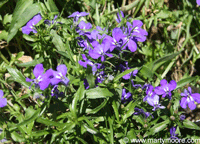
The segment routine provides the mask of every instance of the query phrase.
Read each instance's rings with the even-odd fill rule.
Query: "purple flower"
[[[1,108],[6,106],[7,104],[7,99],[2,97],[4,96],[4,94],[2,90],[0,90],[0,106]]]
[[[104,71],[102,71],[96,74],[97,78],[96,77],[95,81],[96,86],[98,83],[102,83],[105,79],[106,75],[105,75]]]
[[[80,12],[80,14],[77,10],[77,12],[75,12],[71,15],[67,17],[69,18],[73,17],[74,18],[74,22],[77,22],[79,18],[80,17],[89,15],[89,13],[84,12]]]
[[[181,96],[183,96],[180,102],[180,106],[185,109],[187,108],[187,104],[188,106],[191,110],[194,110],[196,107],[195,103],[193,102],[197,101],[195,102],[200,103],[200,94],[198,93],[192,93],[191,86],[190,88],[189,86],[187,91],[185,88],[184,93],[181,93]]]
[[[87,68],[87,65],[91,66],[92,68],[93,75],[96,73],[97,69],[100,69],[102,65],[98,63],[94,63],[91,61],[87,59],[87,57],[85,56],[85,54],[82,54],[82,57],[84,61],[80,60],[79,63],[82,66],[86,68]],[[85,62],[84,62],[85,61]]]
[[[102,43],[103,44],[99,44],[93,49],[89,50],[89,52],[88,52],[91,58],[92,57],[94,59],[98,59],[100,56],[101,58],[102,63],[104,60],[105,62],[105,55],[109,56],[107,57],[112,57],[113,55],[109,53],[108,52],[110,45],[107,39],[104,39]]]
[[[135,115],[140,115],[141,114],[145,116],[145,118],[148,118],[151,114],[152,118],[154,118],[152,114],[149,112],[144,112],[144,110],[143,109],[135,108],[134,110],[136,111],[132,114]]]
[[[166,97],[166,96],[170,98],[168,99],[171,99],[171,95],[172,95],[171,91],[173,91],[176,87],[177,85],[175,81],[173,80],[172,80],[168,83],[167,84],[167,80],[164,79],[160,81],[160,85],[162,85],[157,87],[156,86],[155,91],[158,95],[162,95],[162,97]]]
[[[89,35],[92,33],[88,32],[84,31],[92,28],[92,24],[90,23],[86,23],[83,21],[81,21],[78,25],[77,30],[76,30],[79,34],[80,35]]]
[[[126,93],[126,89],[122,89],[122,95],[121,99],[122,103],[126,102],[127,101],[131,101],[132,99],[131,93],[130,92]]]
[[[131,80],[132,86],[137,89],[140,88],[142,88],[141,84],[134,84],[133,80]]]
[[[196,2],[199,6],[200,4],[200,0],[196,0]]]
[[[48,20],[44,20],[44,23],[50,26],[50,25],[55,23],[53,22],[57,19],[58,15],[55,15],[53,20],[52,21]],[[55,22],[58,23],[62,23],[60,22]]]
[[[147,101],[147,98],[157,96],[157,95],[154,91],[153,92],[154,88],[151,84],[147,89],[146,91],[146,95],[143,100],[144,102]]]
[[[183,121],[186,117],[186,116],[182,114],[181,116],[180,114],[180,120]]]
[[[31,33],[29,32],[37,33],[37,31],[35,29],[34,25],[36,25],[41,19],[42,21],[42,18],[40,14],[35,15],[30,21],[29,19],[29,22],[25,25],[27,26],[22,27],[22,33],[29,35]]]
[[[122,77],[122,78],[126,80],[130,79],[131,75],[133,76],[137,76],[136,75],[138,72],[137,68],[135,71],[134,69],[134,71],[127,74]],[[127,66],[125,66],[121,64],[119,66],[121,70],[121,72],[125,72],[123,71],[130,69],[128,66],[128,62],[125,62],[125,65]]]
[[[59,92],[58,87],[57,89],[58,85],[55,85],[51,91],[51,96],[55,96],[56,98],[61,97],[65,96],[64,95],[64,93],[63,92]]]
[[[117,27],[113,29],[112,33],[112,37],[110,36],[105,37],[109,40],[110,45],[110,49],[111,53],[116,47],[118,50],[121,50],[121,48],[123,45],[123,38],[126,36],[122,33],[124,32],[119,28],[117,28]]]
[[[84,81],[84,85],[85,89],[88,89],[89,88],[89,84],[87,80],[87,79],[82,80]]]
[[[171,127],[170,130],[170,136],[171,134],[170,138],[173,139],[178,139],[178,137],[175,137],[179,134],[175,134],[176,130],[176,127]]]
[[[147,99],[146,99],[149,105],[153,106],[153,109],[151,110],[155,111],[157,109],[164,109],[165,107],[166,106],[161,106],[163,105],[159,104],[159,96],[158,95],[154,95],[156,96],[147,97]]]
[[[58,66],[57,67],[57,71],[53,71],[53,76],[54,76],[51,80],[51,84],[54,85],[56,85],[61,82],[63,84],[67,86],[69,82],[69,80],[66,76],[67,72],[67,68],[66,65],[62,64]]]
[[[121,16],[118,12],[117,15],[117,19],[115,20],[119,23],[120,23],[122,18],[124,18],[124,13],[121,11],[120,10]]]
[[[32,82],[33,85],[34,83],[37,88],[39,86],[41,90],[43,90],[47,88],[49,86],[50,82],[50,78],[53,74],[53,70],[51,69],[47,70],[45,74],[43,74],[44,71],[43,64],[37,64],[34,69],[33,72],[33,73],[35,77],[35,79],[32,79],[26,78],[27,83],[28,82]]]

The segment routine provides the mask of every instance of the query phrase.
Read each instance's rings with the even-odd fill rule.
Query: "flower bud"
[[[175,119],[175,117],[174,116],[170,116],[170,120],[174,121]]]
[[[147,128],[149,126],[146,124],[144,124],[144,128]]]

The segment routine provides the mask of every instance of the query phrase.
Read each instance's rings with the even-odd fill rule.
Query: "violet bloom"
[[[47,88],[49,86],[50,82],[50,78],[53,74],[53,70],[51,69],[47,70],[45,74],[43,74],[44,71],[43,64],[37,64],[34,69],[33,72],[33,73],[35,77],[35,79],[32,79],[26,78],[27,83],[28,82],[32,82],[33,85],[34,83],[37,88],[39,86],[41,90],[43,90]]]
[[[146,95],[143,100],[144,102],[147,101],[147,98],[157,96],[157,95],[154,91],[153,92],[154,88],[151,84],[146,91]]]
[[[131,80],[132,86],[137,89],[140,88],[142,88],[141,84],[134,84],[133,80]]]
[[[2,90],[0,90],[0,106],[1,108],[6,106],[7,104],[7,99],[2,97],[4,96],[4,94]]]
[[[166,97],[167,96],[170,100],[172,95],[171,91],[172,91],[176,88],[177,84],[174,80],[172,80],[168,83],[167,84],[167,80],[164,79],[160,81],[160,85],[162,85],[155,88],[155,92],[159,95],[162,95],[162,97]]]
[[[138,115],[142,114],[145,118],[148,118],[151,114],[152,118],[154,118],[152,114],[149,112],[144,112],[144,110],[143,109],[135,108],[134,107],[135,113],[134,111],[133,115]]]
[[[176,127],[171,127],[170,130],[170,136],[171,134],[170,138],[173,139],[178,139],[178,137],[175,137],[179,134],[175,134],[176,130]]]
[[[57,85],[55,85],[51,91],[51,96],[53,96],[57,98],[59,97],[63,97],[64,95],[64,93],[59,91],[57,87],[59,86]]]
[[[149,105],[153,106],[153,109],[151,110],[155,111],[157,109],[164,109],[165,107],[166,106],[162,106],[160,103],[159,105],[159,96],[157,95],[153,96],[154,97],[150,96],[152,97],[147,97],[147,101]]]
[[[122,78],[126,80],[130,79],[131,75],[133,76],[137,76],[136,75],[138,72],[137,68],[135,71],[134,69],[134,71],[127,74],[122,77]],[[125,66],[121,64],[119,66],[121,70],[121,72],[125,72],[123,71],[130,69],[128,66],[128,62],[125,62],[125,65],[127,66]]]
[[[141,28],[143,24],[142,21],[138,20],[135,20],[131,23],[133,23],[132,28],[133,26],[133,30],[132,34],[135,38],[136,40],[140,42],[144,42],[146,39],[146,37],[148,34],[145,30]]]
[[[121,99],[122,103],[126,102],[127,101],[131,101],[132,100],[132,96],[130,92],[126,93],[126,89],[122,89],[122,95]]]
[[[89,87],[89,84],[87,80],[88,79],[83,79],[84,83],[85,90],[86,89],[90,88]]]
[[[80,12],[80,14],[77,10],[77,12],[75,12],[71,15],[67,17],[69,18],[73,17],[75,19],[72,21],[77,22],[79,18],[79,17],[86,16],[90,14],[85,12]]]
[[[181,116],[179,117],[182,122],[186,117],[186,116],[182,114],[183,115],[179,115]]]
[[[53,20],[52,21],[48,20],[44,20],[44,23],[50,26],[50,25],[54,24],[54,21],[57,19],[58,15],[55,15]],[[55,23],[60,23],[61,22],[57,22]]]
[[[196,2],[199,6],[200,4],[200,0],[196,0]]]
[[[92,28],[92,24],[90,23],[86,23],[83,21],[81,21],[78,25],[78,27],[76,31],[80,34],[78,35],[88,35],[92,34],[90,32],[86,32],[84,31]]]
[[[95,81],[96,86],[98,83],[102,83],[105,79],[106,75],[105,75],[104,71],[102,71],[96,74],[97,78],[96,77]]]
[[[191,86],[190,88],[189,86],[187,91],[185,88],[184,93],[181,93],[181,96],[183,96],[180,102],[180,106],[185,109],[187,108],[187,104],[188,106],[191,110],[194,110],[196,108],[196,104],[194,102],[200,103],[200,94],[198,93],[192,93],[192,91]]]
[[[109,56],[107,57],[112,57],[113,55],[108,52],[110,45],[108,41],[106,40],[108,39],[104,39],[102,43],[103,44],[99,44],[93,49],[89,50],[89,52],[88,52],[91,58],[92,57],[94,59],[98,59],[100,56],[101,58],[102,63],[104,60],[105,62],[105,55]]]
[[[120,13],[117,13],[117,18],[116,20],[119,24],[121,21],[123,17],[124,19],[124,14],[121,10]],[[120,14],[121,12],[121,16]]]
[[[87,65],[88,65],[92,67],[93,76],[96,73],[97,69],[100,69],[102,65],[97,63],[93,63],[93,62],[87,59],[87,57],[85,56],[85,54],[82,54],[82,57],[84,61],[81,60],[79,60],[79,64],[84,67],[87,68]],[[85,61],[85,62],[84,62]]]
[[[109,40],[110,45],[110,49],[111,53],[116,47],[118,50],[121,50],[121,48],[123,45],[123,38],[126,36],[122,33],[124,32],[119,28],[117,28],[117,27],[113,29],[112,33],[112,37],[110,36],[105,37]]]
[[[29,32],[37,33],[37,31],[35,29],[34,25],[36,25],[41,19],[42,21],[42,18],[40,14],[35,15],[30,21],[29,19],[29,22],[23,27],[22,28],[22,33],[29,35],[31,33]]]
[[[67,68],[66,65],[62,64],[58,66],[57,67],[57,71],[53,71],[53,76],[54,76],[51,80],[51,84],[54,85],[56,85],[61,82],[63,84],[66,86],[68,85],[69,81],[69,80],[66,76],[67,72]]]

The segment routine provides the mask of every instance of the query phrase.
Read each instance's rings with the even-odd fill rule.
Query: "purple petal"
[[[65,76],[67,73],[67,69],[66,65],[62,64],[58,66],[57,65],[57,70],[59,73],[60,71],[62,75]]]
[[[119,28],[114,28],[112,32],[112,35],[114,39],[118,42],[119,42],[119,41],[124,35],[123,36],[123,31]]]
[[[162,95],[166,92],[160,87],[155,87],[155,90],[154,90],[156,94],[161,95]]]
[[[135,52],[137,50],[137,46],[136,42],[131,39],[130,38],[128,44],[128,48],[131,52]]]
[[[200,103],[200,94],[198,93],[195,93],[191,94],[191,95],[196,102],[199,103]]]
[[[22,33],[25,34],[29,35],[31,31],[32,33],[33,29],[27,26],[23,26],[25,27],[22,27]]]
[[[46,89],[49,85],[50,83],[50,79],[45,79],[47,80],[44,80],[40,82],[39,83],[40,89],[42,90]]]
[[[4,94],[4,93],[1,89],[0,91],[0,98],[2,98]]]
[[[188,107],[192,110],[194,110],[196,108],[196,104],[195,106],[194,101],[190,101],[188,104]]]
[[[169,91],[171,91],[175,89],[177,85],[176,81],[172,80],[171,80],[169,84]]]
[[[52,78],[50,82],[51,82],[52,85],[55,85],[61,82],[61,79],[56,78]]]
[[[7,105],[7,99],[5,98],[1,98],[0,101],[0,107],[3,107]]]
[[[73,13],[69,16],[67,17],[69,18],[74,17],[78,15],[80,13],[78,11]]]
[[[89,56],[93,58],[94,59],[98,59],[101,55],[100,54],[95,52],[95,50],[89,50],[88,52]]]
[[[31,78],[26,78],[26,82],[31,82],[35,80],[29,79]]]
[[[180,106],[184,109],[188,108],[187,107],[187,99],[188,98],[184,97],[181,99]]]
[[[196,2],[199,6],[200,4],[200,0],[196,0]]]
[[[31,21],[32,21],[32,25],[36,25],[41,19],[42,21],[42,18],[40,14],[36,14],[38,15],[35,15]]]
[[[141,27],[143,25],[142,21],[138,20],[133,20],[133,28],[137,27]]]
[[[160,81],[160,85],[162,86],[166,86],[167,84],[167,80],[164,79]]]
[[[191,87],[188,87],[188,90],[189,94],[192,94],[192,90]]]
[[[44,71],[43,64],[37,64],[34,69],[33,72],[34,75],[37,79],[41,74],[42,76],[42,74]]]

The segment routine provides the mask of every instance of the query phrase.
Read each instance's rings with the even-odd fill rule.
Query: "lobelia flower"
[[[122,103],[124,103],[128,101],[131,101],[132,100],[132,96],[130,92],[126,93],[126,89],[122,89],[122,95],[121,99]]]
[[[93,61],[88,60],[86,56],[84,55],[86,54],[82,54],[82,57],[84,61],[80,60],[79,59],[79,64],[84,67],[87,68],[87,65],[91,66],[92,68],[93,75],[96,73],[97,69],[100,69],[102,65],[103,64],[95,63],[91,62]]]
[[[86,32],[85,30],[91,29],[92,28],[92,24],[90,23],[86,23],[83,21],[81,21],[78,25],[77,29],[76,30],[79,34],[80,35],[89,35],[92,33],[90,32]]]
[[[144,102],[148,100],[146,99],[150,97],[159,96],[153,91],[154,89],[154,88],[151,84],[147,89],[146,91],[146,95],[143,100]]]
[[[196,2],[199,6],[200,4],[200,0],[196,0]]]
[[[164,109],[165,107],[166,106],[161,106],[163,105],[159,104],[159,96],[157,95],[153,95],[155,96],[147,97],[147,99],[146,99],[149,105],[153,106],[153,109],[151,110],[155,111],[157,109]]]
[[[142,88],[141,84],[134,84],[133,80],[131,80],[132,86],[137,89],[140,88]]]
[[[75,19],[72,21],[77,22],[79,18],[79,17],[86,16],[90,14],[85,12],[80,12],[80,14],[77,10],[77,12],[75,12],[71,15],[67,17],[69,18],[73,17]]]
[[[56,98],[61,97],[65,96],[64,95],[64,93],[63,92],[59,92],[58,87],[57,89],[58,85],[55,85],[51,91],[51,96],[55,96]]]
[[[4,93],[1,89],[0,92],[0,106],[1,108],[6,106],[7,104],[7,99],[2,97],[4,96]]]
[[[124,32],[119,28],[117,28],[117,27],[113,29],[112,33],[112,37],[110,36],[105,37],[107,38],[110,44],[110,49],[111,53],[116,47],[118,50],[121,50],[121,48],[123,45],[123,38],[126,36],[122,33]]]
[[[175,134],[176,130],[176,127],[171,127],[170,130],[170,136],[171,134],[170,138],[173,139],[178,139],[178,137],[175,137],[179,134]]]
[[[134,111],[133,115],[138,115],[142,114],[145,118],[148,118],[151,114],[152,118],[154,118],[152,114],[149,112],[144,112],[144,110],[143,109],[135,108],[134,107],[135,113]]]
[[[56,70],[58,71],[53,71],[53,76],[54,76],[51,80],[51,84],[54,85],[56,85],[61,82],[63,84],[66,86],[68,85],[69,81],[69,80],[66,76],[67,72],[67,68],[66,65],[62,64],[58,66],[57,66]]]
[[[22,33],[29,35],[31,33],[29,32],[37,33],[37,31],[35,29],[34,25],[36,25],[41,19],[42,21],[42,18],[40,14],[35,15],[30,21],[29,19],[29,22],[23,27],[22,28]]]
[[[186,116],[182,114],[183,115],[179,115],[181,116],[179,117],[182,122],[186,117]]]
[[[28,82],[32,82],[32,84],[35,84],[35,87],[40,87],[41,90],[43,90],[47,88],[49,86],[50,82],[50,78],[53,74],[53,70],[51,69],[47,70],[45,74],[43,74],[44,71],[43,64],[37,64],[34,69],[33,72],[33,73],[35,77],[35,79],[32,79],[26,78],[27,83]]]
[[[104,71],[102,71],[96,74],[97,78],[96,77],[95,81],[96,86],[98,83],[102,83],[105,79],[106,75],[105,75]]]
[[[86,89],[90,88],[89,87],[89,84],[87,80],[88,79],[83,79],[84,83],[85,90]]]
[[[167,84],[167,80],[164,79],[160,81],[160,85],[162,86],[155,87],[155,91],[158,95],[162,95],[162,97],[166,97],[166,96],[170,99],[171,99],[171,95],[172,95],[171,91],[172,91],[176,88],[177,84],[174,80],[172,80],[168,83]]]
[[[102,63],[104,60],[105,62],[105,55],[109,56],[107,57],[112,57],[113,55],[109,53],[108,52],[110,45],[107,39],[104,39],[101,44],[99,44],[95,47],[93,47],[95,48],[88,51],[90,52],[88,52],[91,58],[92,57],[94,59],[98,59],[100,56],[101,58]]]
[[[117,14],[117,18],[116,20],[119,24],[121,21],[123,17],[124,19],[124,14],[121,10],[119,14],[119,11]],[[121,16],[120,14],[121,12]]]
[[[191,110],[194,110],[196,108],[196,104],[194,102],[200,103],[200,94],[198,93],[192,93],[192,91],[191,86],[190,88],[189,86],[187,91],[185,88],[184,93],[181,93],[181,96],[183,96],[180,102],[180,106],[185,109],[187,108],[187,104],[188,106]]]
[[[126,80],[130,79],[131,75],[133,76],[137,76],[136,75],[138,72],[137,68],[135,71],[134,69],[134,71],[127,74],[122,77],[122,78]],[[130,69],[128,66],[128,62],[125,62],[125,65],[127,66],[125,66],[121,64],[119,66],[121,70],[121,72],[125,72],[123,71]]]
[[[44,20],[44,23],[50,26],[50,25],[54,24],[54,22],[58,17],[58,15],[55,15],[53,20],[52,21],[48,20]],[[60,22],[55,22],[58,23],[62,23]]]

